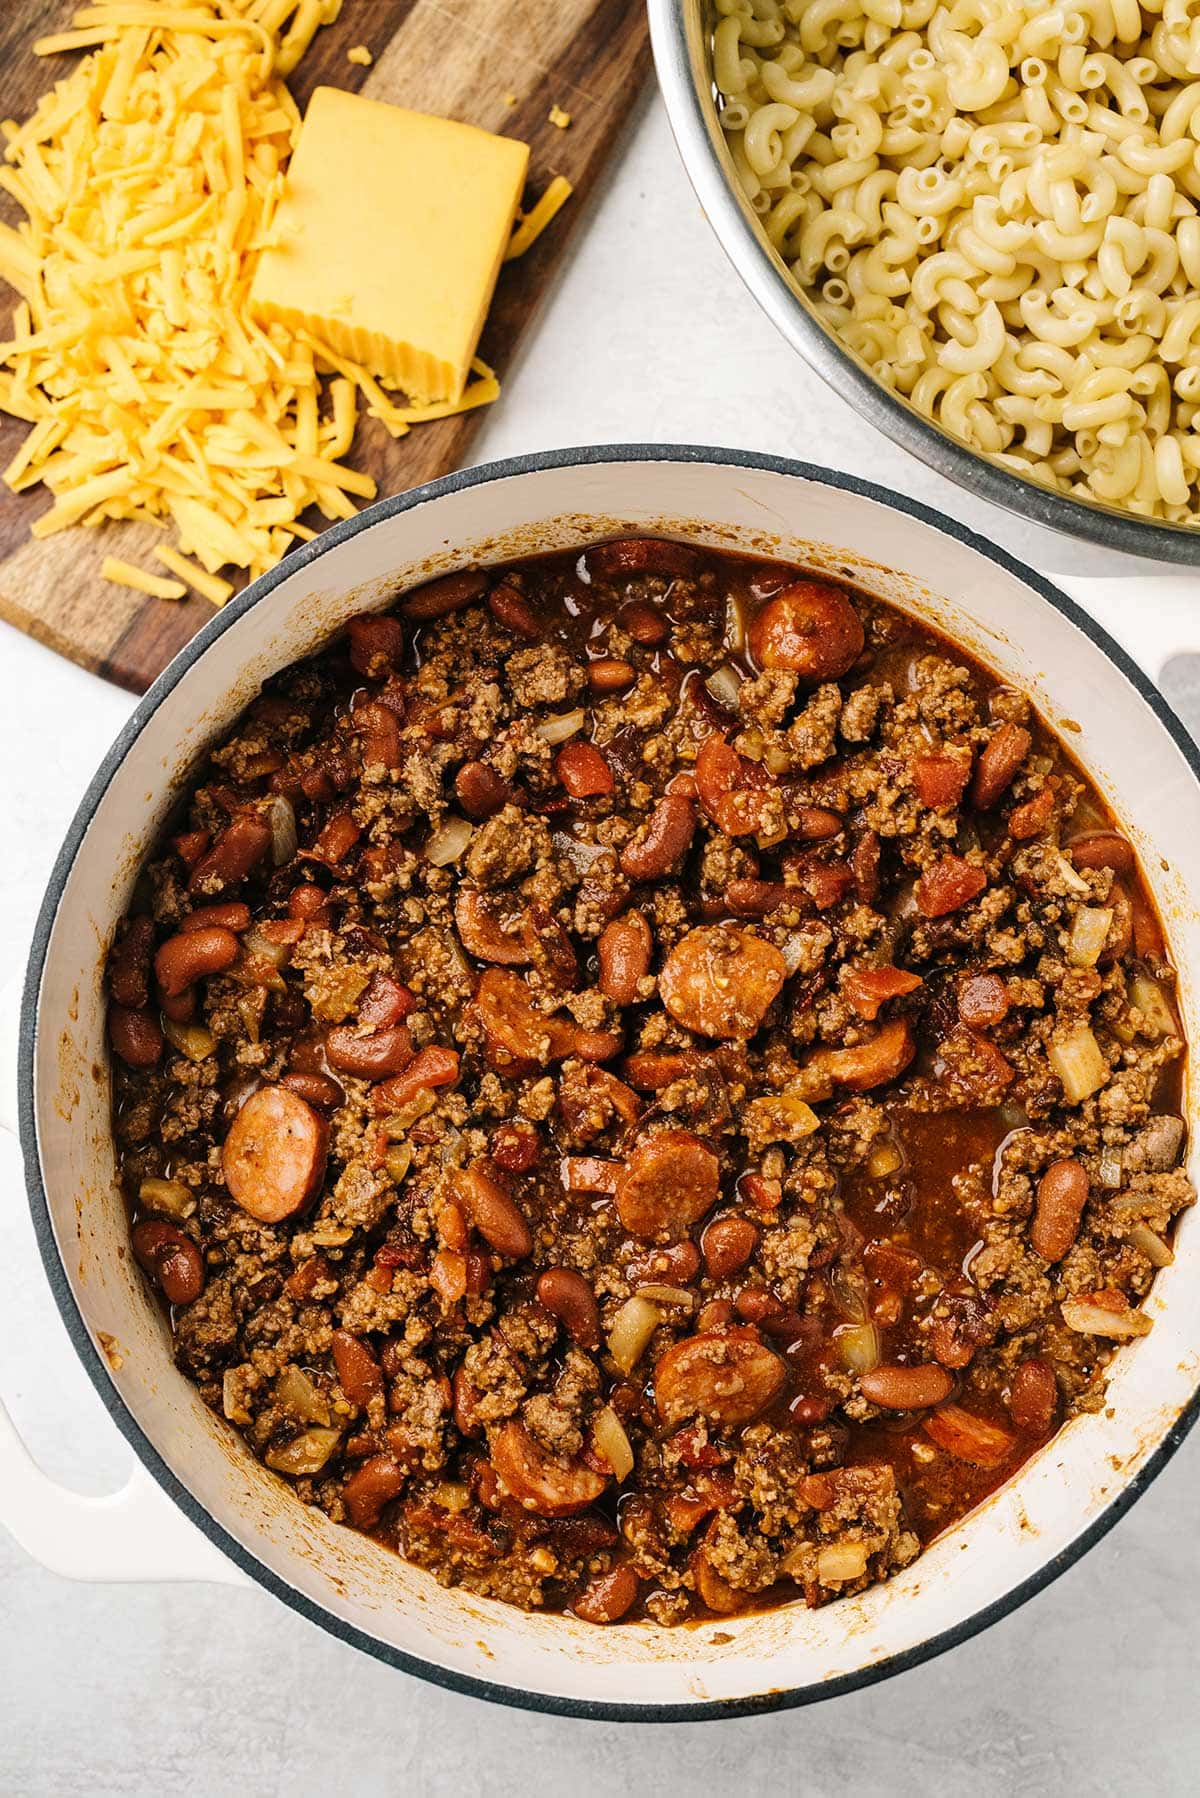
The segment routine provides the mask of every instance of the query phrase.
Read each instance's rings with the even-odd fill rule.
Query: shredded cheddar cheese
[[[548,115],[548,122],[560,130],[566,130],[571,122],[571,114],[560,108],[557,104],[553,104]]]
[[[369,48],[363,45],[355,45],[347,50],[346,54],[348,63],[365,67],[370,67],[373,62],[373,57]]]
[[[511,261],[526,253],[535,241],[547,227],[573,192],[572,184],[564,177],[556,175],[528,214],[522,217],[514,230],[505,254],[505,261]]]
[[[180,599],[186,596],[186,587],[179,581],[153,575],[123,560],[110,556],[104,558],[101,567],[102,578],[157,598],[168,599]]]
[[[220,605],[233,589],[217,571],[230,567],[257,576],[313,531],[299,520],[310,505],[330,519],[345,517],[377,493],[373,478],[346,466],[361,406],[395,436],[417,423],[494,400],[499,383],[482,367],[457,404],[408,407],[391,380],[278,323],[257,324],[247,301],[259,256],[267,246],[300,118],[285,81],[319,28],[338,16],[341,0],[99,0],[76,11],[71,30],[38,40],[39,55],[84,51],[23,123],[4,122],[0,183],[27,215],[16,229],[0,223],[0,274],[18,293],[9,340],[0,344],[0,407],[31,426],[2,478],[17,492],[43,484],[54,501],[30,527],[39,539],[74,525],[130,518],[173,529],[179,547],[154,551],[175,580],[109,561],[104,573],[144,592],[179,597],[185,583]]]

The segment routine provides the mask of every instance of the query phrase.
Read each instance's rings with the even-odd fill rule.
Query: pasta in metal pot
[[[890,388],[971,448],[1012,472],[1076,498],[1095,500],[1178,525],[1200,526],[1200,24],[1188,0],[1089,0],[1048,6],[1015,0],[714,0],[713,67],[726,139],[744,192],[770,240],[822,321]]]

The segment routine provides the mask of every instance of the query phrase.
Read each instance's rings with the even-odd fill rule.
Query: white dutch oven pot
[[[299,1612],[383,1660],[451,1687],[532,1707],[619,1718],[687,1718],[804,1702],[889,1674],[958,1642],[1037,1591],[1105,1532],[1175,1449],[1193,1420],[1200,1380],[1200,1254],[1193,1219],[1183,1219],[1175,1264],[1158,1275],[1149,1303],[1153,1331],[1119,1355],[1105,1412],[1073,1421],[1004,1488],[888,1584],[811,1613],[801,1605],[671,1632],[640,1626],[597,1629],[441,1589],[430,1576],[294,1500],[174,1369],[165,1325],[129,1253],[109,1134],[102,962],[137,868],[193,758],[230,725],[266,676],[315,649],[350,615],[436,573],[634,531],[689,535],[718,548],[780,556],[848,577],[944,630],[1033,697],[1097,779],[1138,848],[1170,934],[1188,1036],[1200,1045],[1200,922],[1189,896],[1200,891],[1200,760],[1182,728],[1124,649],[1058,590],[960,527],[865,483],[808,467],[739,453],[659,447],[570,451],[474,469],[380,505],[329,532],[224,609],[154,685],[105,760],[70,829],[43,906],[29,967],[22,1026],[21,1119],[30,1200],[48,1277],[82,1361],[141,1464],[125,1489],[108,1500],[82,1499],[56,1489],[30,1462],[0,1412],[0,1517],[37,1558],[77,1577],[209,1577],[258,1581]],[[1183,636],[1185,577],[1146,577],[1110,596],[1090,585],[1087,604],[1152,668]]]

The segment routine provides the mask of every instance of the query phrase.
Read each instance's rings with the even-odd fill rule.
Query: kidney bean
[[[329,928],[332,918],[329,897],[323,889],[311,883],[302,883],[293,889],[288,898],[288,914],[318,928]]]
[[[462,570],[431,581],[409,592],[402,600],[400,610],[406,618],[414,620],[427,620],[444,616],[465,607],[481,597],[488,585],[488,578],[482,570]]]
[[[878,967],[851,967],[844,975],[841,986],[842,994],[860,1015],[869,1021],[875,1020],[882,1005],[892,998],[905,996],[923,985],[921,977],[909,971],[887,965]]]
[[[372,1095],[373,1110],[380,1116],[399,1110],[423,1088],[438,1088],[455,1083],[459,1073],[459,1053],[440,1045],[431,1045],[421,1050],[403,1073],[379,1085]]]
[[[670,577],[687,577],[695,571],[698,560],[696,552],[688,546],[666,538],[625,538],[590,547],[583,556],[590,574],[603,578],[615,576],[640,574]]]
[[[555,758],[554,766],[557,779],[572,797],[581,798],[607,795],[614,791],[615,781],[612,771],[603,754],[591,743],[576,740],[564,744]]]
[[[525,1509],[548,1517],[566,1517],[584,1510],[601,1496],[608,1482],[607,1477],[594,1470],[581,1459],[558,1460],[545,1451],[522,1424],[511,1420],[501,1428],[492,1443],[491,1464],[496,1475],[513,1498]]]
[[[672,1346],[659,1359],[654,1369],[655,1404],[665,1423],[673,1425],[697,1414],[720,1426],[746,1423],[766,1409],[782,1391],[786,1381],[785,1365],[772,1350],[745,1333],[725,1335],[709,1334],[692,1336]]]
[[[222,971],[233,963],[240,951],[240,942],[233,932],[220,926],[205,926],[190,932],[180,932],[166,940],[160,947],[155,958],[155,973],[161,991],[168,997],[178,996],[199,979]]]
[[[231,1196],[242,1209],[262,1223],[278,1223],[305,1210],[320,1189],[326,1164],[327,1126],[300,1096],[281,1085],[262,1087],[243,1103],[226,1137],[222,1152],[222,1170]]]
[[[218,887],[236,884],[246,877],[266,856],[272,840],[270,827],[261,817],[247,814],[235,818],[216,838],[212,845],[193,867],[187,890],[206,892]]]
[[[418,1005],[412,990],[385,973],[375,972],[359,1004],[358,1016],[361,1023],[374,1028],[390,1027],[401,1023]]]
[[[199,907],[183,918],[178,926],[178,933],[186,934],[210,928],[221,928],[238,935],[249,929],[251,918],[250,908],[242,902],[228,902]]]
[[[400,768],[403,758],[400,733],[400,723],[394,711],[380,702],[372,702],[355,707],[354,723],[362,739],[362,758],[364,766],[377,766],[394,772]]]
[[[448,1311],[460,1303],[465,1296],[467,1288],[465,1255],[457,1251],[441,1250],[433,1258],[428,1278],[443,1310]]]
[[[323,1073],[297,1070],[283,1075],[280,1084],[295,1093],[307,1103],[321,1109],[334,1109],[344,1104],[345,1096],[343,1089],[333,1080]]]
[[[789,815],[792,835],[806,842],[825,841],[840,833],[844,827],[844,820],[839,813],[831,809],[818,806],[802,805]]]
[[[807,908],[807,897],[801,888],[781,882],[747,878],[739,878],[729,882],[724,891],[721,909],[739,918],[765,918],[785,905]]]
[[[925,1434],[947,1453],[972,1465],[987,1468],[997,1468],[1009,1457],[1015,1446],[1015,1438],[1007,1431],[989,1423],[955,1404],[941,1404],[923,1420],[922,1428]]]
[[[756,1325],[762,1324],[783,1314],[784,1308],[782,1301],[763,1287],[745,1287],[734,1300],[734,1310],[745,1322]]]
[[[155,926],[150,916],[138,915],[128,919],[123,934],[111,953],[108,967],[109,987],[113,999],[119,1006],[131,1010],[140,1010],[147,1006],[150,998],[149,977],[155,942]]]
[[[572,1341],[582,1349],[595,1349],[600,1341],[599,1309],[592,1288],[580,1273],[570,1268],[557,1266],[546,1270],[539,1278],[536,1290],[538,1303],[561,1323]]]
[[[350,811],[338,811],[327,818],[311,848],[300,852],[304,859],[318,862],[331,869],[339,869],[347,855],[357,842],[362,831]]]
[[[404,649],[404,629],[399,619],[386,614],[366,613],[350,619],[347,626],[350,661],[356,672],[367,678],[382,679],[401,660]]]
[[[715,1615],[730,1615],[742,1609],[748,1596],[734,1587],[716,1570],[705,1547],[702,1543],[692,1553],[689,1564],[692,1572],[698,1597],[707,1610]]]
[[[211,833],[203,830],[181,833],[171,839],[172,846],[189,871],[193,870],[211,842]]]
[[[372,1397],[384,1391],[384,1376],[378,1360],[369,1346],[353,1333],[339,1328],[333,1333],[331,1347],[338,1378],[343,1390],[352,1403],[365,1409]]]
[[[648,1051],[632,1053],[624,1059],[623,1070],[631,1086],[642,1092],[655,1092],[660,1091],[693,1072],[697,1064],[697,1056],[691,1053],[664,1053]]]
[[[631,911],[606,925],[598,941],[599,989],[617,1005],[626,1006],[635,1003],[639,995],[639,984],[648,974],[653,944],[650,927],[641,912]]]
[[[621,871],[634,880],[654,880],[666,875],[679,862],[690,846],[696,827],[696,806],[682,794],[666,794],[657,802],[649,819],[620,853]]]
[[[1025,841],[1037,837],[1048,827],[1054,812],[1055,790],[1048,784],[1030,799],[1015,807],[1009,815],[1007,827],[1009,836],[1018,841]]]
[[[1107,868],[1118,874],[1131,875],[1137,866],[1133,850],[1126,838],[1112,831],[1102,830],[1081,834],[1070,841],[1066,847],[1074,865],[1082,869]]]
[[[854,881],[856,895],[863,904],[871,904],[878,894],[881,846],[878,834],[872,830],[868,830],[859,837],[850,854],[849,862]]]
[[[199,1248],[184,1232],[163,1220],[153,1220],[136,1225],[132,1232],[131,1243],[135,1258],[159,1288],[169,1303],[176,1306],[189,1304],[199,1297],[205,1285],[204,1263]]]
[[[710,1333],[723,1330],[733,1322],[735,1314],[731,1303],[726,1300],[709,1300],[701,1308],[697,1317],[697,1330],[702,1333]]]
[[[947,854],[923,872],[916,883],[915,894],[918,907],[925,917],[934,918],[950,914],[979,895],[987,885],[987,875],[983,869],[954,854]]]
[[[1055,1263],[1063,1258],[1075,1242],[1090,1191],[1089,1176],[1080,1161],[1071,1158],[1057,1160],[1045,1171],[1038,1184],[1035,1214],[1030,1230],[1030,1242],[1037,1253],[1048,1262]]]
[[[687,1286],[695,1279],[701,1264],[700,1252],[692,1240],[686,1239],[664,1246],[657,1246],[632,1257],[627,1264],[625,1271],[630,1282],[635,1285],[660,1284]]]
[[[341,1495],[351,1522],[359,1530],[369,1530],[378,1524],[385,1505],[400,1494],[409,1476],[394,1454],[385,1453],[372,1456],[357,1469],[343,1485]]]
[[[158,996],[160,1009],[165,1017],[176,1023],[186,1023],[191,1021],[195,1014],[196,1006],[196,993],[194,987],[187,987],[182,993],[175,995],[167,995],[160,992]]]
[[[135,1011],[111,1001],[108,1010],[108,1034],[112,1050],[128,1066],[135,1068],[147,1068],[155,1066],[162,1055],[164,1039],[158,1022],[148,1011]]]
[[[480,1234],[497,1253],[510,1260],[522,1259],[531,1253],[533,1245],[532,1233],[524,1216],[485,1161],[476,1161],[453,1175],[454,1190]]]
[[[670,634],[670,623],[656,605],[636,600],[623,606],[618,614],[618,622],[635,642],[647,647],[657,646],[665,642]]]
[[[1005,722],[993,734],[979,756],[970,790],[971,803],[979,810],[987,810],[996,804],[1018,773],[1031,747],[1032,737],[1026,729],[1011,722]]]
[[[456,796],[464,812],[474,821],[483,821],[501,810],[514,796],[509,783],[483,762],[478,760],[465,763],[458,771],[455,778]]]
[[[587,678],[592,691],[598,694],[606,694],[622,690],[633,684],[636,677],[636,670],[632,664],[622,658],[600,657],[590,662],[587,667]]]
[[[742,1175],[739,1182],[739,1191],[757,1208],[768,1213],[779,1208],[782,1201],[782,1186],[780,1180],[766,1177],[754,1172],[749,1172]]]
[[[326,1054],[331,1065],[340,1072],[371,1081],[379,1081],[403,1073],[415,1057],[410,1031],[403,1025],[378,1030],[364,1035],[355,1026],[343,1025],[329,1029],[325,1039]]]
[[[731,926],[705,926],[690,931],[672,950],[659,976],[659,992],[666,1009],[685,1028],[705,1036],[735,1039],[747,1039],[757,1031],[787,978],[787,966],[780,951],[763,939]]]
[[[970,755],[955,755],[940,753],[916,757],[910,766],[914,787],[921,803],[932,809],[948,808],[958,804],[971,777],[972,765]]]
[[[754,1252],[759,1240],[759,1233],[755,1225],[747,1219],[734,1216],[726,1216],[712,1220],[701,1235],[701,1247],[708,1276],[716,1280],[724,1279],[746,1266]]]
[[[680,1238],[716,1201],[719,1189],[719,1164],[717,1156],[693,1133],[670,1128],[646,1138],[635,1147],[618,1179],[615,1202],[622,1225],[630,1235],[649,1240],[662,1234]]]
[[[514,586],[503,583],[488,596],[488,605],[495,618],[507,629],[532,641],[540,640],[544,633],[541,623],[529,602]]]
[[[847,672],[862,652],[865,639],[862,625],[845,592],[831,584],[818,581],[800,581],[789,586],[765,604],[751,622],[747,636],[754,662],[762,669],[790,669],[813,681],[835,680]]]
[[[1045,1359],[1035,1357],[1022,1362],[1014,1374],[1008,1400],[1008,1407],[1014,1423],[1022,1433],[1043,1437],[1052,1429],[1057,1412],[1059,1399],[1057,1382],[1053,1369]]]
[[[629,1563],[620,1562],[608,1572],[593,1579],[572,1601],[571,1609],[576,1616],[589,1623],[601,1625],[614,1623],[627,1614],[637,1600],[640,1592],[640,1579]]]
[[[958,1011],[963,1023],[972,1029],[982,1029],[995,1026],[1003,1021],[1009,1011],[1009,998],[1004,981],[997,975],[988,973],[970,976],[963,982],[958,995]]]
[[[948,1397],[953,1387],[953,1377],[939,1365],[932,1363],[907,1365],[884,1364],[860,1376],[859,1384],[863,1397],[883,1409],[898,1410],[922,1409],[940,1404]]]

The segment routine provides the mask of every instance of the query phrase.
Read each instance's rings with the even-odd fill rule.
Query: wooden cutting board
[[[503,269],[479,352],[503,379],[560,259],[648,66],[648,34],[643,0],[344,0],[340,20],[320,30],[289,84],[302,110],[316,85],[334,85],[522,139],[532,147],[527,206],[557,173],[569,178],[576,192],[531,250]],[[0,616],[88,668],[133,691],[142,692],[212,613],[205,599],[160,602],[100,579],[101,556],[112,553],[153,569],[149,544],[175,539],[139,524],[68,530],[40,542],[29,537],[29,524],[50,502],[43,488],[15,496],[0,482]],[[459,466],[488,408],[418,427],[395,441],[375,421],[363,420],[348,463],[375,476],[381,496],[406,490]],[[67,28],[73,8],[66,0],[0,0],[0,52],[4,116],[25,118],[38,97],[67,67],[67,59],[34,57],[34,37]],[[28,427],[0,414],[0,467],[7,465]],[[347,61],[347,50],[361,43],[373,54],[369,69]],[[0,281],[0,332],[7,335],[9,289]],[[571,115],[564,131],[548,122],[552,105]]]

